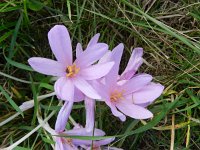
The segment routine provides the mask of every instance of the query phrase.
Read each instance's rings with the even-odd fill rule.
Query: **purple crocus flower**
[[[114,140],[114,138],[110,138],[102,140],[93,141],[91,140],[86,140],[76,139],[66,138],[62,136],[66,136],[64,135],[69,136],[104,136],[105,134],[105,132],[99,129],[94,128],[94,133],[93,131],[89,132],[87,132],[85,128],[79,127],[81,128],[74,128],[74,129],[63,132],[60,134],[62,137],[57,137],[55,138],[56,144],[56,150],[78,150],[78,147],[84,147],[85,149],[92,146],[96,148],[100,148],[101,145],[106,145],[110,143]]]
[[[136,57],[135,56],[134,60],[132,55],[131,61],[129,61],[128,71],[123,74],[122,76],[124,80],[120,80],[120,76],[118,74],[119,66],[124,47],[123,44],[119,44],[118,46],[113,49],[112,53],[108,55],[107,60],[107,61],[110,59],[114,60],[115,64],[111,71],[106,75],[104,80],[102,82],[104,83],[98,82],[96,82],[95,87],[97,91],[98,91],[105,101],[105,102],[110,108],[113,114],[114,115],[118,117],[124,122],[126,118],[125,115],[129,116],[136,119],[145,119],[153,117],[153,114],[143,106],[141,105],[147,105],[147,103],[154,101],[156,98],[160,96],[164,88],[162,85],[154,83],[151,82],[152,78],[152,76],[147,74],[140,74],[134,75],[141,63],[140,61],[135,61],[135,59],[141,60],[141,54]],[[136,63],[139,62],[138,66]],[[136,64],[130,64],[132,63],[130,62],[134,63]],[[127,73],[128,76],[126,76],[126,73]],[[132,71],[135,70],[134,72]]]
[[[59,77],[55,84],[54,88],[56,93],[61,99],[69,101],[74,101],[74,92],[76,88],[89,97],[95,99],[101,98],[99,95],[87,81],[98,79],[106,75],[110,70],[114,64],[113,62],[108,62],[103,64],[91,65],[99,59],[107,52],[108,48],[107,44],[103,43],[98,43],[87,47],[86,50],[79,54],[77,54],[77,58],[73,63],[72,52],[72,48],[70,38],[68,31],[66,27],[62,25],[56,25],[49,31],[48,35],[49,43],[54,54],[57,60],[57,61],[45,58],[37,57],[33,57],[28,60],[29,63],[34,70],[43,74],[55,76]]]
[[[70,38],[68,31],[66,27],[62,25],[56,25],[49,31],[48,35],[49,43],[54,54],[57,60],[57,61],[45,58],[37,57],[31,57],[28,61],[32,68],[38,72],[48,75],[57,76],[58,78],[54,86],[55,91],[57,96],[61,99],[66,101],[58,116],[58,120],[56,124],[56,129],[59,133],[63,131],[72,108],[74,101],[82,100],[76,97],[82,97],[82,93],[88,97],[94,99],[99,99],[101,98],[97,92],[94,89],[88,82],[93,80],[98,79],[106,75],[110,71],[114,64],[114,62],[106,62],[101,64],[92,65],[99,59],[107,52],[108,48],[107,44],[103,43],[97,43],[100,34],[95,35],[91,40],[88,45],[85,51],[82,51],[82,48],[80,44],[77,44],[76,53],[77,58],[73,63],[72,56],[72,48]],[[63,111],[67,113],[63,114]]]

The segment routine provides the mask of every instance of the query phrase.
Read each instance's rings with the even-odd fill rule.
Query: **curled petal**
[[[98,79],[106,75],[111,70],[114,65],[114,62],[109,62],[105,63],[93,65],[81,71],[81,76],[86,80],[91,80]]]
[[[142,65],[143,61],[142,57],[143,53],[143,49],[141,48],[135,48],[133,51],[128,63],[126,68],[122,74],[120,80],[127,80],[131,79],[141,65]]]
[[[56,61],[50,59],[38,57],[33,57],[29,59],[28,62],[34,70],[38,72],[46,75],[59,76],[64,76],[65,74],[65,67],[60,63]]]
[[[68,118],[71,112],[73,104],[73,102],[70,102],[66,101],[59,112],[57,118],[55,126],[55,131],[59,133],[63,132],[65,129],[66,123],[67,125]]]
[[[71,80],[64,77],[60,77],[62,78],[59,78],[56,82],[54,86],[55,91],[59,98],[66,101],[74,101],[74,85],[72,81]]]
[[[145,119],[152,118],[153,116],[153,114],[148,110],[140,106],[134,104],[126,103],[117,103],[116,105],[118,109],[126,115],[132,118],[137,119]]]
[[[52,51],[54,54],[57,60],[61,63],[66,65],[67,66],[72,64],[72,48],[71,43],[70,36],[66,27],[62,25],[55,25],[48,33],[49,44],[50,44]]]

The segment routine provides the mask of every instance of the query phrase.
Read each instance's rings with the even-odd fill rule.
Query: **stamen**
[[[61,138],[62,143],[65,143],[72,146],[73,144],[72,143],[72,139],[70,138]]]
[[[77,75],[80,70],[80,68],[78,68],[77,69],[76,64],[74,64],[72,65],[67,67],[66,72],[67,73],[66,76],[69,77],[73,77]]]
[[[111,93],[110,98],[111,102],[117,102],[118,100],[123,98],[123,92],[125,91],[121,91],[115,90],[115,91]]]

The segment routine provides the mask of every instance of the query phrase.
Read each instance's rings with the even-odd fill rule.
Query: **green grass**
[[[20,139],[30,132],[39,125],[36,118],[39,111],[45,119],[51,114],[49,123],[53,128],[56,119],[57,113],[60,108],[59,103],[56,97],[48,97],[41,101],[39,101],[35,107],[22,113],[18,107],[24,102],[33,99],[37,101],[37,96],[53,92],[53,82],[51,78],[32,71],[27,62],[28,58],[35,56],[54,58],[50,49],[47,38],[47,33],[51,27],[57,24],[63,24],[69,29],[73,42],[73,49],[78,41],[82,43],[84,47],[95,33],[101,33],[100,41],[108,43],[111,49],[119,43],[124,43],[125,49],[121,65],[121,70],[123,70],[128,61],[131,51],[133,47],[143,47],[145,52],[144,55],[145,62],[142,66],[139,71],[154,75],[154,81],[162,83],[165,87],[165,90],[160,98],[155,101],[149,108],[154,114],[153,120],[136,120],[129,118],[123,123],[113,116],[107,106],[101,103],[97,103],[96,118],[96,123],[97,127],[105,130],[108,136],[116,136],[117,138],[113,145],[128,150],[142,149],[140,150],[168,149],[195,150],[200,148],[200,63],[200,2],[193,0],[159,0],[155,1],[145,0],[144,1],[136,0],[132,1],[124,0],[99,1],[95,0],[72,1],[68,0],[57,1],[49,0],[38,1],[34,0],[3,0],[0,4],[0,71],[0,125],[5,120],[16,113],[19,115],[7,123],[0,127],[0,147],[6,147]],[[50,135],[40,127],[36,132],[21,143],[16,149],[24,150],[33,149],[51,149],[52,140]],[[83,103],[76,103],[73,110],[72,115],[73,119],[84,125],[85,123],[85,113]],[[68,128],[73,127],[69,121]]]

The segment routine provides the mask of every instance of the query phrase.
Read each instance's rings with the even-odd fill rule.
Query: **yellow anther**
[[[66,72],[67,73],[66,76],[69,77],[75,77],[73,76],[77,75],[80,70],[80,68],[77,68],[75,64],[72,65],[67,67]]]
[[[62,143],[65,143],[69,145],[73,145],[72,140],[71,138],[61,138]]]
[[[111,93],[110,98],[111,102],[114,102],[118,101],[118,100],[123,98],[123,91],[119,91],[115,90],[115,91]]]

